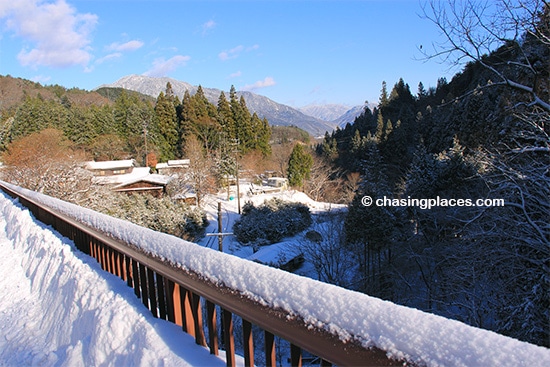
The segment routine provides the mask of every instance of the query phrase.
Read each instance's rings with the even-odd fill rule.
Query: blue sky
[[[45,85],[53,84],[90,90],[102,84],[111,83],[128,74],[139,74],[170,77],[196,85],[227,90],[233,85],[239,90],[249,90],[288,105],[299,107],[309,104],[335,103],[353,105],[378,101],[383,80],[391,88],[402,77],[415,94],[420,80],[426,87],[435,86],[439,77],[450,79],[456,71],[434,61],[422,62],[418,47],[430,45],[438,40],[439,34],[434,25],[420,17],[421,8],[419,0],[381,0],[237,1],[231,0],[191,1],[179,0],[11,0],[0,3],[0,74],[33,80]]]

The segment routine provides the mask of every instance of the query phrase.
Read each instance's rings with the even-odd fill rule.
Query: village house
[[[171,175],[180,173],[181,171],[189,168],[190,163],[190,159],[182,159],[180,160],[169,160],[163,163],[157,163],[155,167],[158,173],[164,175]]]
[[[153,195],[151,196],[160,197],[166,194],[166,188],[171,178],[170,176],[155,174],[149,174],[146,176],[137,178],[118,184],[111,189],[116,192],[124,192],[129,194],[138,193],[147,193]]]

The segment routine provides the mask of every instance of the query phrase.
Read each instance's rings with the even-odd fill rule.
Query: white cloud
[[[259,45],[255,44],[256,45],[246,47],[242,45],[237,46],[229,50],[225,50],[219,53],[218,56],[220,60],[224,61],[237,58],[243,51],[248,52],[259,49]]]
[[[218,55],[221,60],[224,61],[231,59],[237,58],[242,51],[244,50],[244,46],[240,45],[229,50],[223,51]]]
[[[228,78],[231,78],[229,79],[239,77],[243,74],[242,73],[241,71],[237,71],[237,72],[230,74]]]
[[[172,71],[178,68],[178,67],[185,66],[188,60],[190,60],[190,56],[177,55],[167,60],[163,58],[159,58],[154,60],[152,68],[144,73],[144,75],[149,76],[155,76],[159,77],[161,76],[165,76]]]
[[[121,57],[122,57],[122,53],[118,52],[116,52],[107,55],[101,58],[96,60],[96,64],[101,64],[107,61],[117,59]]]
[[[98,18],[95,14],[83,13],[78,13],[76,9],[68,4],[63,0],[57,0],[48,2],[36,0],[12,0],[0,5],[0,17],[5,19],[8,30],[12,31],[33,46],[21,50],[18,55],[18,60],[22,65],[33,67],[42,66],[63,67],[77,65],[86,65],[92,57],[90,52],[91,34],[97,23]]]
[[[118,51],[134,51],[142,47],[145,44],[141,41],[135,40],[133,40],[121,44],[117,42],[113,43],[107,47],[109,50]]]
[[[204,35],[208,33],[211,30],[215,28],[217,24],[216,23],[214,20],[209,20],[202,25],[202,34]]]
[[[262,80],[256,81],[255,83],[246,85],[241,88],[241,90],[246,91],[250,91],[275,85],[276,83],[273,77],[267,77]]]

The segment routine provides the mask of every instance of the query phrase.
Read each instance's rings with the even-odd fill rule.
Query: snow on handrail
[[[155,315],[161,302],[173,301],[174,294],[181,298],[183,307],[180,323],[187,325],[187,331],[194,335],[198,343],[205,345],[198,294],[207,300],[209,328],[216,318],[212,316],[212,303],[220,305],[226,312],[238,314],[243,318],[244,334],[248,336],[249,322],[260,325],[266,332],[266,343],[272,339],[267,336],[278,335],[291,342],[292,363],[302,361],[299,352],[301,348],[339,365],[390,365],[396,362],[432,366],[479,366],[483,365],[524,366],[550,365],[550,350],[438,316],[272,268],[199,246],[172,236],[163,234],[46,196],[5,183],[0,183],[2,189],[45,210],[52,210],[109,236],[99,234],[100,238],[116,248],[125,242],[123,256],[114,250],[105,250],[101,245],[91,251],[110,270],[128,281]],[[147,288],[147,284],[159,283],[159,279],[169,279],[163,292],[170,297],[160,297]],[[185,308],[189,308],[195,319],[185,320]],[[212,352],[217,352],[217,346],[210,346]],[[270,354],[268,344],[265,353]],[[232,364],[228,356],[228,365]]]

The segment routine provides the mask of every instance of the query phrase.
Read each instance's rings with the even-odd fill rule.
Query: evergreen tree
[[[231,106],[225,95],[222,90],[218,99],[217,111],[218,113],[218,120],[223,130],[227,136],[232,138],[236,138],[236,126],[231,109]]]
[[[288,166],[288,173],[289,185],[299,187],[303,186],[304,180],[308,179],[313,165],[313,160],[312,155],[305,151],[303,145],[297,142],[294,147],[290,156]]]
[[[178,145],[178,132],[176,108],[175,107],[172,100],[165,96],[164,92],[161,92],[158,97],[155,107],[155,114],[161,140],[159,147],[160,151],[160,160],[166,160],[175,158]]]
[[[382,83],[381,95],[380,96],[379,105],[380,107],[384,107],[388,102],[387,84],[384,80]]]

